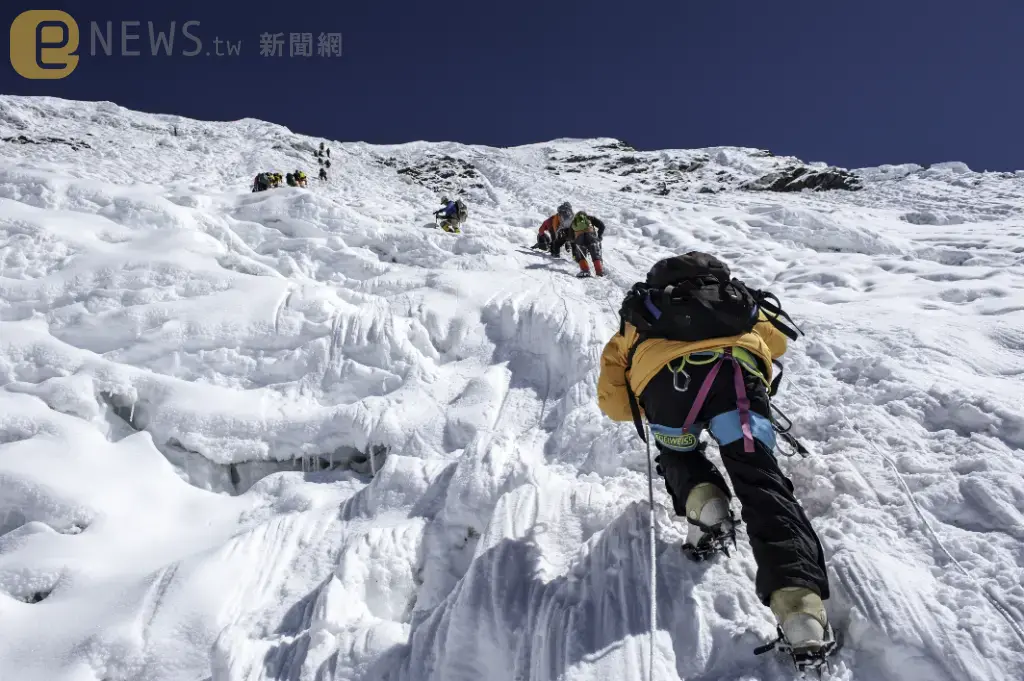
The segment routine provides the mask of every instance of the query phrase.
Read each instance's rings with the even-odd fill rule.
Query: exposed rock
[[[32,144],[36,145],[47,144],[63,144],[69,146],[76,151],[83,149],[89,149],[93,148],[86,142],[77,140],[67,140],[62,138],[52,137],[46,137],[38,139],[32,139],[20,134],[19,136],[5,137],[1,139],[5,142],[20,144]]]
[[[595,146],[595,148],[599,150],[621,151],[630,152],[636,151],[634,147],[623,141],[617,139],[617,141],[607,144]]]
[[[22,601],[28,604],[34,604],[38,603],[42,601],[50,595],[51,591],[35,591],[25,596]]]
[[[741,188],[756,191],[796,192],[808,189],[817,191],[838,190],[856,191],[862,189],[860,178],[848,171],[839,168],[831,167],[823,169],[813,169],[805,167],[790,167],[777,172],[766,175],[751,182],[745,183]]]
[[[465,161],[446,155],[427,160],[413,166],[406,166],[398,169],[396,173],[407,177],[414,182],[435,192],[456,194],[463,193],[465,188],[484,188],[484,184],[478,182],[464,183],[480,178],[479,173],[473,165]],[[383,164],[390,167],[394,167],[394,159],[386,159]]]
[[[607,157],[598,155],[591,156],[573,155],[561,160],[562,162],[569,163],[581,163],[593,161],[600,160]]]

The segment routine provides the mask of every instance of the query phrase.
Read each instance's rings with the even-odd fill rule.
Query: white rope
[[[657,618],[657,574],[656,553],[657,523],[655,512],[652,452],[650,442],[650,430],[645,421],[645,435],[647,451],[647,465],[649,500],[649,541],[650,549],[649,553],[650,567],[650,603],[649,656],[648,680],[653,681],[654,675],[655,641]]]
[[[924,512],[916,500],[911,489],[892,458],[888,455],[869,438],[864,435],[852,422],[846,414],[840,411],[840,415],[845,425],[853,431],[873,449],[886,463],[890,467],[913,508],[922,522],[936,547],[948,558],[951,563],[979,589],[982,594],[1007,622],[1020,639],[1024,643],[1024,630],[1001,601],[974,577],[951,553],[945,546],[938,536]],[[787,384],[813,403],[815,399],[791,380],[787,380]]]

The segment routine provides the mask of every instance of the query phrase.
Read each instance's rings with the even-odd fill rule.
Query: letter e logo
[[[79,61],[79,56],[72,54],[79,48],[80,36],[78,24],[69,14],[56,10],[31,10],[23,13],[16,18],[10,27],[10,61],[15,71],[24,78],[36,80],[65,78],[75,70]]]

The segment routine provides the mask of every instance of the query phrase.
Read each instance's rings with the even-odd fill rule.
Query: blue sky
[[[180,2],[160,5],[112,0],[88,3],[47,2],[45,8],[67,10],[83,29],[80,66],[65,80],[27,81],[8,64],[0,72],[0,92],[112,101],[132,109],[216,120],[263,118],[312,136],[379,143],[438,140],[507,146],[564,137],[614,136],[642,149],[728,145],[751,146],[848,167],[907,162],[964,161],[977,170],[1024,169],[1021,112],[1024,107],[1024,2],[981,0],[974,2],[899,0],[840,3],[798,0],[765,4],[754,0],[589,2],[519,0],[515,2],[371,0],[344,3]],[[90,22],[113,22],[115,51],[120,51],[120,22],[141,21],[141,39],[128,44],[143,57],[90,55]],[[290,32],[314,34],[327,33],[342,33],[342,57],[288,57]],[[187,21],[207,52],[214,52],[214,38],[241,44],[238,56],[184,56],[195,45],[180,33]],[[176,21],[175,56],[150,55],[147,21],[165,34]],[[284,57],[261,57],[259,45],[262,33],[284,33]],[[2,10],[9,24],[21,11],[44,7],[13,1]]]

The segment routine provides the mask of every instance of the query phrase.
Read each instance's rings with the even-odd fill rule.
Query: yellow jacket
[[[760,320],[750,332],[732,337],[709,339],[697,342],[684,342],[661,339],[651,339],[643,342],[636,350],[628,376],[625,368],[629,351],[638,338],[637,330],[630,324],[626,323],[624,336],[617,333],[607,342],[602,354],[600,374],[598,381],[598,401],[601,411],[611,419],[617,421],[630,421],[632,417],[626,385],[627,379],[635,395],[639,396],[653,377],[668,363],[690,353],[734,347],[744,348],[763,360],[762,370],[765,379],[770,382],[772,378],[772,359],[783,355],[787,348],[787,338],[766,319],[765,314],[761,312]]]

